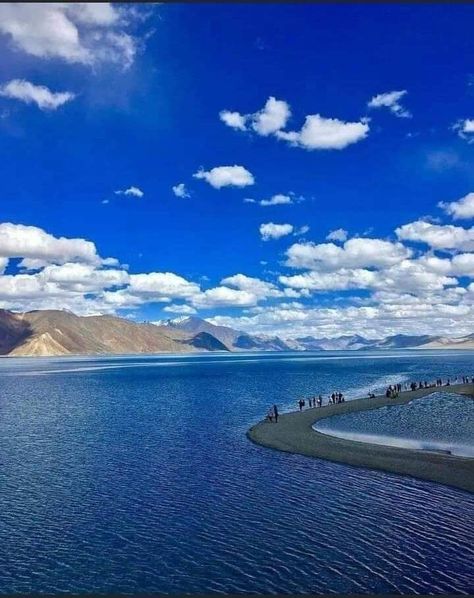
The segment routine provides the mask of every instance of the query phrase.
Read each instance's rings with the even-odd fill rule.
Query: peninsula
[[[457,384],[449,386],[425,388],[413,391],[401,392],[395,399],[382,396],[352,400],[340,404],[308,409],[304,411],[281,414],[277,424],[263,421],[250,428],[247,433],[248,438],[255,443],[265,447],[365,468],[381,470],[392,473],[406,475],[455,487],[474,493],[474,459],[431,451],[394,447],[349,440],[321,433],[313,429],[313,425],[319,420],[335,415],[339,415],[360,411],[367,411],[390,405],[403,405],[415,399],[421,399],[439,390],[474,397],[474,384]]]

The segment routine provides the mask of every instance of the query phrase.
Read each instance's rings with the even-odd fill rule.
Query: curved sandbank
[[[355,466],[381,470],[388,472],[410,476],[451,486],[474,493],[474,458],[464,457],[417,449],[409,449],[349,440],[327,435],[313,429],[314,423],[327,417],[360,411],[367,411],[390,405],[401,405],[427,396],[435,392],[444,392],[474,396],[474,384],[458,384],[449,386],[437,387],[401,392],[397,398],[388,398],[381,396],[352,400],[339,404],[307,409],[303,411],[280,414],[277,424],[266,421],[260,422],[249,429],[246,436],[253,442],[272,449],[314,457]]]

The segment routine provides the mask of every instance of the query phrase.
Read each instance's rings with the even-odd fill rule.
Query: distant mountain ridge
[[[217,339],[230,350],[247,350],[278,351],[291,350],[291,347],[278,337],[272,337],[251,335],[225,326],[219,326],[205,320],[194,316],[189,316],[155,322],[157,325],[164,326],[193,334],[205,332],[213,336]]]
[[[292,339],[283,339],[277,336],[253,335],[224,326],[219,326],[198,317],[177,318],[153,323],[148,322],[138,323],[115,316],[78,316],[68,311],[54,310],[32,311],[23,314],[0,309],[0,355],[17,356],[57,356],[61,355],[157,353],[167,352],[184,353],[203,351],[290,351],[377,350],[405,348],[430,349],[474,349],[474,333],[458,338],[423,335],[418,336],[396,335],[381,339],[367,339],[359,335],[319,339],[309,335]]]
[[[189,332],[205,331],[219,339],[231,351],[245,350],[278,351],[292,350],[297,351],[323,351],[346,350],[389,349],[418,348],[474,349],[474,334],[456,338],[425,335],[394,335],[380,339],[368,339],[358,335],[348,335],[332,338],[317,338],[310,335],[301,337],[283,339],[277,336],[252,335],[224,326],[217,326],[206,320],[193,316],[188,316],[160,321],[158,324]]]

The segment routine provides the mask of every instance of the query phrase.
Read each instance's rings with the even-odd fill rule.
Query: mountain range
[[[152,322],[139,323],[120,317],[107,315],[93,316],[78,316],[68,311],[54,310],[33,311],[22,313],[0,310],[0,355],[17,356],[49,356],[83,354],[107,354],[160,353],[164,352],[183,353],[203,351],[320,351],[411,348],[424,349],[474,349],[474,334],[458,338],[425,335],[419,336],[396,335],[381,339],[367,339],[359,335],[330,338],[316,338],[310,335],[286,340],[277,336],[253,335],[223,326],[219,326],[198,317],[188,317]]]

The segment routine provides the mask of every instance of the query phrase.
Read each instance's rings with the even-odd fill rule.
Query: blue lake
[[[340,390],[350,399],[397,382],[474,374],[472,353],[397,351],[382,353],[259,354],[62,359],[0,359],[0,593],[122,592],[189,593],[474,593],[474,495],[440,485],[269,450],[251,444],[244,435],[248,427],[260,419],[275,401],[282,410],[296,407],[297,397]]]

